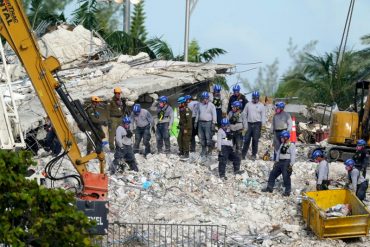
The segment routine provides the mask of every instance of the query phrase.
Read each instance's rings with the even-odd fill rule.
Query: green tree
[[[46,9],[51,13],[61,12],[64,11],[65,8],[67,4],[71,3],[74,0],[60,0],[56,1],[44,0],[46,1],[42,1],[45,8]],[[33,0],[22,0],[23,4],[23,5],[26,9],[27,13],[28,13],[31,3],[32,2],[36,2]]]
[[[147,34],[145,24],[145,18],[146,18],[144,10],[144,0],[141,1],[141,2],[135,5],[134,6],[133,14],[131,20],[130,35],[134,38],[138,39],[144,43],[146,42],[146,38]]]
[[[240,76],[238,79],[241,83],[245,89],[246,89],[250,92],[255,91],[260,91],[260,93],[266,96],[270,96],[274,95],[278,87],[278,76],[279,78],[278,71],[279,68],[278,63],[279,65],[278,59],[275,59],[273,63],[268,65],[266,65],[258,70],[257,78],[256,78],[254,83],[252,83],[248,80],[244,78],[240,78]]]
[[[66,20],[63,13],[58,13],[57,9],[58,9],[57,5],[50,4],[50,1],[38,0],[32,0],[24,5],[29,7],[27,12],[29,20],[30,20],[31,26],[34,30],[42,21],[44,21],[48,22],[48,24],[54,25],[59,22],[65,22]],[[61,1],[63,2],[67,3],[67,1]]]
[[[25,179],[28,167],[33,164],[31,153],[23,151],[17,152],[13,152],[0,150],[0,243],[15,246],[91,246],[87,231],[92,225],[88,219],[82,212],[78,211],[74,205],[75,199],[73,194],[60,189],[49,189],[38,186],[36,182]]]

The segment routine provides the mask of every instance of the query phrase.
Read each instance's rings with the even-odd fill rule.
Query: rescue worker
[[[212,151],[213,146],[212,135],[215,131],[215,127],[217,123],[217,118],[216,109],[213,103],[209,102],[209,93],[205,91],[201,93],[201,101],[198,105],[198,109],[195,122],[195,127],[198,127],[198,134],[202,148],[201,153],[201,157],[204,158],[210,155]]]
[[[312,160],[316,163],[318,163],[318,165],[315,172],[316,176],[316,189],[317,191],[322,190],[328,190],[328,187],[330,183],[329,178],[328,180],[329,174],[329,165],[327,161],[324,156],[323,152],[320,150],[315,150],[312,154],[311,156]]]
[[[217,84],[213,86],[213,93],[210,93],[210,97],[209,101],[213,103],[214,104],[216,108],[217,120],[217,125],[220,126],[222,118],[227,116],[227,108],[228,106],[227,99],[224,98],[221,94],[221,86]]]
[[[364,178],[366,178],[366,173],[368,162],[367,156],[368,157],[366,149],[366,141],[362,139],[359,139],[357,142],[356,151],[352,159],[355,161],[355,165],[357,169],[361,171]]]
[[[135,134],[134,153],[139,153],[139,148],[141,140],[143,139],[143,143],[145,148],[144,151],[144,157],[146,157],[151,151],[150,143],[151,135],[150,131],[151,129],[155,133],[154,127],[154,123],[153,118],[151,114],[148,110],[144,109],[142,109],[140,104],[135,104],[132,109],[131,118],[132,119],[131,130],[134,130]]]
[[[244,134],[247,128],[247,124],[243,115],[243,113],[241,110],[242,106],[241,102],[235,100],[232,104],[232,109],[229,113],[228,116],[230,124],[230,129],[233,135],[233,144],[235,147],[236,154],[237,153],[240,157],[241,153],[242,146],[243,140],[243,132]]]
[[[126,116],[122,119],[122,123],[117,127],[115,136],[116,148],[114,156],[113,164],[110,168],[111,174],[114,174],[122,164],[122,161],[126,162],[129,166],[130,170],[138,172],[138,168],[136,160],[134,154],[132,146],[132,139],[133,134],[130,128],[131,121],[130,117]]]
[[[192,132],[192,113],[188,106],[187,107],[187,102],[186,98],[184,96],[180,97],[179,97],[177,101],[179,105],[179,113],[180,117],[179,124],[179,131],[178,138],[179,154],[181,159],[185,160],[189,158],[190,140],[191,142]]]
[[[254,91],[252,94],[252,102],[248,102],[246,106],[243,111],[244,116],[245,120],[243,121],[247,123],[247,132],[245,136],[243,148],[242,153],[242,159],[245,159],[252,139],[252,153],[251,160],[255,160],[258,150],[258,144],[261,133],[262,126],[266,125],[265,124],[265,109],[264,105],[259,100],[260,95],[258,91]]]
[[[92,132],[91,135],[90,135],[95,145],[101,145],[101,140],[106,137],[105,136],[102,126],[103,125],[107,125],[107,119],[102,118],[102,116],[101,111],[104,109],[101,105],[102,100],[97,96],[92,96],[91,99],[91,103],[85,110],[88,115],[89,116],[92,123],[95,131],[98,135],[100,139],[100,141]],[[92,143],[88,139],[87,146],[87,154],[91,153],[93,151],[93,147]]]
[[[57,156],[61,151],[62,147],[56,135],[55,130],[53,127],[49,118],[48,119],[47,117],[46,122],[44,125],[44,130],[47,132],[44,143],[45,143],[45,148],[44,148],[47,152],[51,151],[53,156]]]
[[[346,169],[348,173],[349,184],[352,184],[351,188],[354,193],[356,193],[356,196],[362,201],[365,199],[368,186],[368,180],[366,180],[360,172],[355,166],[355,161],[352,159],[347,159],[344,164]]]
[[[114,95],[110,101],[108,105],[109,126],[109,146],[111,151],[115,150],[114,149],[114,143],[115,132],[118,126],[121,124],[122,118],[125,114],[127,109],[126,108],[126,100],[122,98],[121,99],[121,95],[122,91],[120,87],[116,87],[115,89],[114,87]]]
[[[232,89],[233,91],[233,95],[230,96],[228,104],[227,112],[230,112],[232,107],[231,106],[232,103],[236,101],[239,101],[242,105],[241,110],[243,111],[245,107],[248,102],[248,101],[244,95],[240,93],[240,85],[236,84],[237,85],[234,85]]]
[[[272,170],[269,175],[268,184],[266,188],[262,189],[262,192],[268,192],[272,193],[275,183],[276,178],[282,174],[285,191],[282,196],[290,196],[291,190],[291,175],[293,170],[292,167],[295,162],[296,152],[295,144],[290,142],[290,133],[287,131],[283,131],[280,135],[281,140],[282,144],[281,144],[276,156],[276,161]]]
[[[190,148],[190,152],[195,152],[196,145],[195,138],[195,137],[198,133],[198,129],[196,125],[195,126],[195,121],[198,109],[199,102],[195,100],[193,100],[191,95],[186,95],[185,97],[187,100],[187,104],[192,113],[192,132]]]
[[[275,106],[275,114],[272,121],[272,131],[273,133],[274,159],[279,148],[281,144],[280,139],[280,133],[285,130],[289,131],[290,132],[292,128],[292,120],[290,114],[284,111],[285,106],[285,102],[277,102]]]
[[[170,153],[170,141],[169,128],[172,126],[174,115],[172,107],[168,104],[168,99],[166,96],[162,96],[158,98],[159,103],[157,107],[157,124],[156,133],[157,149],[158,153],[162,153],[163,143],[164,141],[165,147],[165,151],[166,153]]]
[[[240,157],[234,152],[232,138],[233,140],[233,134],[230,130],[230,124],[228,119],[224,117],[221,121],[221,128],[219,128],[217,135],[217,149],[219,153],[218,157],[219,161],[219,165],[218,169],[219,171],[219,175],[221,179],[227,180],[227,177],[225,175],[226,171],[226,167],[228,160],[232,161],[233,163],[234,175],[243,173],[244,172],[240,170]]]

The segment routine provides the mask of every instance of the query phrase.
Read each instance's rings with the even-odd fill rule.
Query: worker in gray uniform
[[[192,114],[192,133],[190,145],[190,152],[195,152],[196,145],[195,138],[195,137],[198,133],[198,129],[196,125],[195,126],[195,121],[198,109],[199,102],[195,100],[193,100],[191,95],[186,95],[185,97],[187,101],[188,108],[191,110]]]
[[[110,168],[110,174],[114,174],[120,166],[122,160],[126,162],[129,166],[130,170],[138,172],[138,169],[132,146],[132,139],[131,139],[133,135],[130,129],[131,119],[127,116],[122,119],[122,124],[117,127],[115,137],[115,142],[116,148],[114,156],[113,164]]]
[[[228,99],[224,97],[224,96],[221,92],[222,89],[220,85],[216,84],[213,87],[213,93],[212,91],[209,95],[209,101],[213,103],[215,105],[216,109],[217,119],[217,124],[219,128],[223,117],[226,117],[227,113],[228,101]]]
[[[290,142],[289,137],[290,139],[290,133],[287,131],[283,131],[280,135],[282,143],[277,153],[275,163],[272,170],[269,175],[268,184],[266,188],[262,189],[262,192],[273,192],[274,187],[276,178],[282,174],[285,191],[282,196],[290,196],[291,190],[291,179],[290,177],[292,173],[293,169],[293,164],[295,163],[296,153],[296,149],[295,144]]]
[[[328,178],[329,176],[329,165],[327,161],[324,156],[323,152],[320,150],[316,150],[311,154],[311,159],[316,163],[318,163],[318,165],[315,172],[316,176],[316,189],[317,191],[322,190],[328,190],[328,185],[329,187],[330,182]]]
[[[368,180],[365,179],[361,173],[360,170],[355,167],[355,161],[352,159],[347,159],[344,164],[346,169],[348,173],[349,184],[353,185],[351,187],[353,192],[357,194],[355,195],[362,201],[365,199],[368,186]]]
[[[202,148],[201,153],[201,157],[207,157],[211,153],[213,145],[212,139],[212,135],[215,131],[215,127],[217,123],[217,118],[216,109],[213,103],[209,102],[209,95],[207,91],[201,93],[201,101],[198,106],[198,109],[195,122],[195,126],[198,127],[198,136],[199,136]]]
[[[228,118],[223,118],[221,121],[221,126],[218,131],[217,136],[217,149],[219,152],[219,175],[221,179],[227,180],[227,177],[225,176],[226,172],[226,167],[227,163],[229,160],[233,162],[234,173],[235,175],[244,173],[242,172],[244,171],[240,171],[240,156],[235,153],[233,149],[233,141],[232,143],[233,138],[233,134],[230,129],[229,130],[230,124]]]
[[[168,103],[168,97],[167,96],[163,96],[159,97],[159,103],[157,107],[157,128],[156,133],[157,149],[158,153],[162,153],[163,143],[164,141],[165,149],[165,153],[170,153],[170,139],[169,130],[171,127],[173,123],[174,117],[173,109],[172,108]]]
[[[243,131],[245,134],[245,132],[247,128],[247,124],[243,115],[243,112],[241,112],[242,104],[240,101],[234,101],[231,105],[232,109],[228,114],[228,116],[230,124],[230,129],[233,134],[232,136],[233,138],[233,146],[234,144],[236,154],[240,156],[241,155],[241,151],[243,140]]]
[[[290,114],[284,111],[285,106],[285,102],[277,102],[275,106],[275,114],[272,121],[273,140],[274,152],[274,159],[276,156],[276,154],[281,144],[280,137],[281,132],[285,130],[289,131],[290,132],[292,128],[292,120]]]
[[[263,104],[259,100],[260,95],[258,91],[254,91],[252,94],[252,102],[248,102],[243,110],[243,114],[248,125],[247,132],[245,136],[243,148],[242,153],[242,159],[245,159],[250,145],[252,139],[252,153],[251,160],[255,160],[258,150],[258,145],[262,127],[265,125],[265,108]]]
[[[135,131],[134,153],[138,153],[141,140],[143,139],[143,143],[145,148],[144,153],[144,157],[148,156],[146,155],[150,153],[151,153],[150,143],[151,135],[150,130],[151,128],[154,133],[155,131],[153,118],[151,114],[148,110],[144,109],[142,109],[140,104],[135,104],[132,109],[131,118],[132,119],[131,130]]]

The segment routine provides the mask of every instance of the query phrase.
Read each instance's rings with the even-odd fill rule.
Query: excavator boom
[[[104,174],[105,158],[104,153],[101,151],[99,143],[95,145],[97,148],[95,152],[83,157],[78,147],[76,140],[71,131],[64,112],[62,110],[61,100],[68,109],[82,131],[86,132],[86,125],[91,127],[91,122],[86,114],[83,110],[80,102],[71,100],[62,83],[56,80],[52,74],[61,67],[59,61],[53,57],[43,58],[40,52],[27,17],[23,11],[23,7],[20,0],[0,0],[0,34],[9,44],[13,49],[22,63],[29,77],[46,113],[65,152],[68,156],[78,173],[83,185],[83,189],[81,195],[79,196],[81,200],[95,203],[98,201],[106,201],[108,189],[108,176]],[[88,172],[87,163],[93,159],[98,159],[100,164],[100,174]]]

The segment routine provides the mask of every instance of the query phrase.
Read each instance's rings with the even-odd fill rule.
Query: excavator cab
[[[328,141],[329,144],[333,145],[327,151],[328,160],[344,160],[352,157],[355,152],[356,141],[361,138],[367,140],[369,145],[369,115],[370,105],[369,86],[370,82],[365,80],[356,82],[355,87],[354,104],[346,111],[340,111],[332,113],[330,124],[330,131]]]

